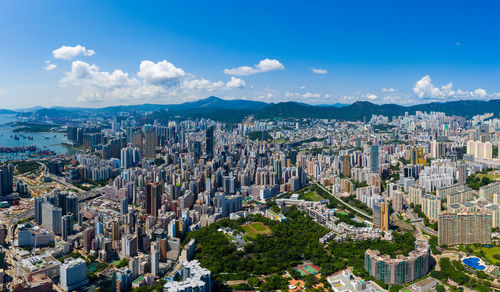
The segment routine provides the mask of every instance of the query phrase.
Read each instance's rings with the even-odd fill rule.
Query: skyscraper
[[[161,206],[161,200],[163,192],[162,185],[162,183],[155,183],[151,182],[146,185],[146,200],[145,205],[146,213],[155,216],[153,217],[157,217],[158,213],[158,210]]]
[[[64,240],[66,241],[68,237],[68,235],[72,234],[73,230],[73,219],[71,215],[66,215],[62,217],[61,235],[63,239]]]
[[[154,126],[150,125],[146,125],[143,129],[144,133],[144,151],[143,156],[150,159],[155,158],[156,154],[156,149],[158,142],[158,140],[156,132]]]
[[[214,156],[214,126],[210,126],[206,131],[205,143],[206,145],[206,154],[209,158],[213,158]]]
[[[377,145],[372,145],[370,153],[370,168],[371,172],[377,172],[378,174],[379,168],[379,150]]]
[[[62,222],[61,224],[62,217],[62,212],[61,208],[56,207],[48,202],[46,202],[42,204],[42,223],[43,227],[49,231],[53,232],[55,234],[60,235],[61,233]]]
[[[37,224],[41,225],[42,223],[42,205],[44,201],[43,198],[39,197],[35,197],[37,198],[34,198],[35,220],[37,223]]]
[[[77,196],[73,194],[67,196],[66,195],[64,204],[65,206],[65,211],[64,215],[71,214],[73,218],[74,221],[78,221],[79,209],[79,201]]]
[[[471,244],[476,243],[487,244],[491,244],[491,238],[492,216],[486,213],[471,213],[467,212],[459,213],[450,213],[446,212],[439,215],[438,238],[439,245]]]
[[[5,164],[0,166],[0,195],[4,196],[13,193],[13,175],[14,167],[10,164]]]
[[[382,203],[375,203],[373,207],[373,222],[374,226],[380,229],[385,230],[389,230],[389,210],[387,201]]]
[[[467,176],[467,164],[463,163],[459,163],[457,167],[458,171],[458,183],[462,185],[464,185],[466,184]]]
[[[70,291],[85,285],[89,282],[86,275],[87,268],[86,263],[82,258],[72,259],[72,258],[67,260],[60,267],[60,282],[62,287],[64,291]]]
[[[351,167],[350,160],[350,156],[346,154],[343,159],[343,173],[342,173],[344,177],[350,177],[351,173]]]
[[[122,214],[128,214],[128,199],[125,197],[120,200],[121,215]]]
[[[159,269],[160,253],[158,244],[157,242],[153,245],[151,245],[151,272],[154,276],[158,276],[159,274]]]
[[[276,173],[277,177],[277,181],[279,185],[280,184],[282,183],[282,164],[280,159],[276,159],[274,162],[274,169]]]
[[[120,151],[121,151],[122,147],[126,146],[126,142],[125,138],[121,138],[119,139],[113,139],[109,141],[106,145],[103,145],[102,154],[102,159],[106,159],[115,158],[119,159],[121,155]]]

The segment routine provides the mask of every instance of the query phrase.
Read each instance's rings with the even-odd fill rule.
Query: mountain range
[[[492,113],[498,117],[500,110],[500,99],[486,101],[474,100],[464,100],[444,102],[437,102],[408,106],[389,104],[378,105],[367,101],[359,101],[349,105],[344,104],[322,105],[311,105],[303,103],[293,102],[267,103],[258,101],[242,100],[227,100],[212,96],[207,98],[185,103],[164,105],[160,104],[148,104],[104,107],[100,108],[66,107],[34,108],[30,111],[17,111],[22,115],[35,115],[36,117],[54,119],[84,117],[94,115],[113,115],[121,113],[130,113],[135,112],[146,113],[152,118],[206,118],[226,122],[239,122],[252,115],[255,119],[317,118],[359,121],[365,118],[369,120],[373,114],[384,115],[389,117],[403,115],[407,112],[412,115],[417,111],[434,111],[443,112],[449,115],[454,115],[469,118],[477,114]],[[9,110],[0,110],[0,113],[16,113]]]

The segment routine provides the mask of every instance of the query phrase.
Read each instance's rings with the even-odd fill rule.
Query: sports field
[[[254,238],[259,234],[266,235],[270,235],[272,232],[269,227],[264,224],[261,222],[256,222],[246,225],[242,225],[242,227],[245,232],[245,236],[249,238]]]
[[[314,275],[320,272],[320,268],[314,265],[302,265],[304,266],[300,266],[295,269],[297,271],[302,275],[300,276]]]
[[[319,195],[315,192],[313,191],[309,191],[311,192],[308,192],[300,194],[299,199],[303,199],[307,201],[319,201],[323,199],[325,199]]]

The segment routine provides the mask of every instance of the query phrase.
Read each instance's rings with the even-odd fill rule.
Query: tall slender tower
[[[214,126],[210,126],[206,131],[206,136],[205,140],[206,148],[206,154],[210,159],[214,157]]]

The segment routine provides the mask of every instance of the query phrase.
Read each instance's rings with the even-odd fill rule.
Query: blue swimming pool
[[[468,266],[477,270],[485,270],[486,267],[485,266],[480,264],[480,259],[476,257],[468,257],[470,258],[463,259],[463,263]]]

